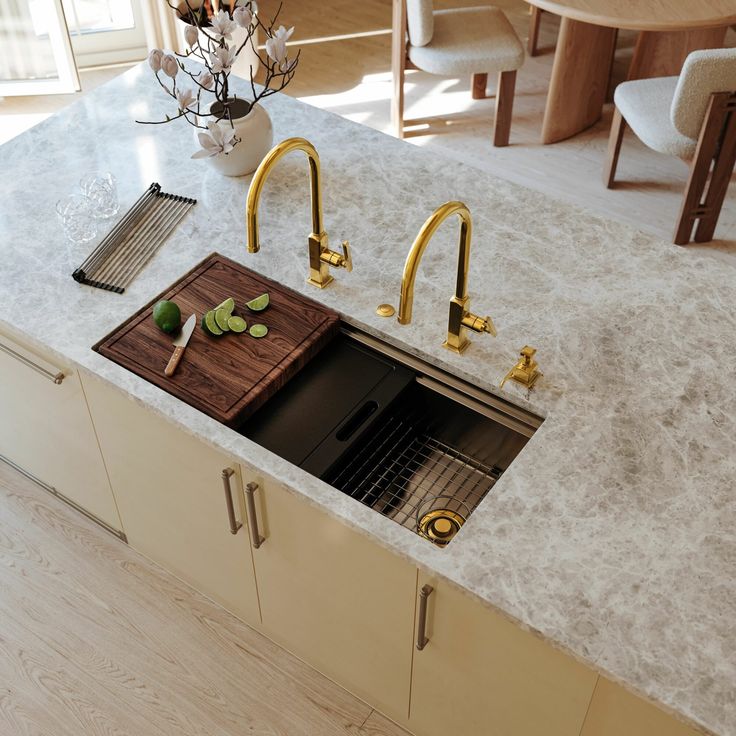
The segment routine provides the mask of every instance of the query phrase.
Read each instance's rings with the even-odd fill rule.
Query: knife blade
[[[167,377],[173,376],[179,363],[196,324],[196,314],[193,313],[186,321],[175,340],[173,342],[174,350],[164,372]]]

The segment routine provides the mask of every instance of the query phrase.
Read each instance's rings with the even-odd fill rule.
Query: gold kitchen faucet
[[[456,353],[463,353],[470,343],[465,334],[466,328],[479,333],[487,332],[495,337],[496,331],[490,316],[481,317],[468,311],[469,299],[467,289],[472,229],[471,214],[466,205],[453,200],[442,205],[429,217],[420,230],[408,254],[402,276],[400,301],[398,311],[398,321],[402,324],[410,324],[412,316],[414,285],[419,264],[429,242],[440,225],[453,214],[457,214],[460,220],[460,230],[456,284],[454,296],[450,300],[447,340],[442,345]]]
[[[329,271],[329,266],[345,268],[348,272],[352,270],[352,261],[349,243],[345,240],[342,244],[343,254],[338,253],[329,249],[327,233],[323,229],[323,221],[319,156],[313,145],[305,139],[296,137],[287,139],[276,145],[265,157],[254,174],[247,197],[246,209],[247,247],[249,252],[256,253],[260,250],[258,218],[258,205],[262,189],[271,171],[281,158],[292,151],[299,150],[307,155],[309,162],[311,194],[312,232],[308,237],[309,271],[308,282],[320,288],[325,287],[334,280]]]

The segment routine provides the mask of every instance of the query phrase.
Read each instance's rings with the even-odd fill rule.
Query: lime
[[[222,308],[217,308],[215,311],[215,321],[218,327],[224,332],[229,331],[228,322],[230,315],[231,314]]]
[[[267,326],[262,324],[255,324],[250,327],[249,333],[252,337],[257,338],[261,338],[266,336],[268,332]]]
[[[231,316],[228,320],[228,326],[231,331],[237,333],[241,333],[245,331],[247,327],[247,324],[245,320],[238,316]]]
[[[268,307],[270,299],[268,293],[264,293],[258,297],[246,303],[246,307],[250,310],[255,312],[259,312],[264,310]]]
[[[160,329],[166,333],[174,333],[180,328],[181,322],[181,313],[179,307],[175,302],[167,300],[161,300],[153,307],[153,319],[155,323]]]
[[[233,298],[229,297],[216,307],[215,306],[215,311],[223,310],[227,312],[228,316],[232,314],[235,308],[235,302]]]
[[[215,336],[219,336],[223,334],[223,332],[217,324],[215,318],[215,310],[211,310],[205,314],[205,325],[207,330],[211,335]]]

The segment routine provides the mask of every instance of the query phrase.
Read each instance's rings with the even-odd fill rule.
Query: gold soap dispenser
[[[537,351],[533,347],[526,345],[520,351],[520,358],[501,381],[499,388],[503,386],[509,378],[527,388],[531,389],[538,378],[542,375],[537,362],[534,357]]]

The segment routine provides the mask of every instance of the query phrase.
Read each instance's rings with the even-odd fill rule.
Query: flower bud
[[[177,61],[175,57],[170,54],[165,54],[161,60],[161,68],[167,76],[173,79],[175,78],[179,70],[179,66]]]
[[[214,81],[213,75],[206,71],[198,80],[202,87],[208,90],[212,88]]]
[[[245,28],[249,27],[253,19],[252,11],[246,7],[238,6],[233,13],[233,20],[241,27]]]
[[[191,25],[187,25],[184,34],[187,45],[191,48],[194,48],[198,41],[198,30],[195,26]]]
[[[156,73],[161,69],[161,64],[163,56],[163,52],[159,49],[152,49],[148,56],[148,63],[152,70]]]

